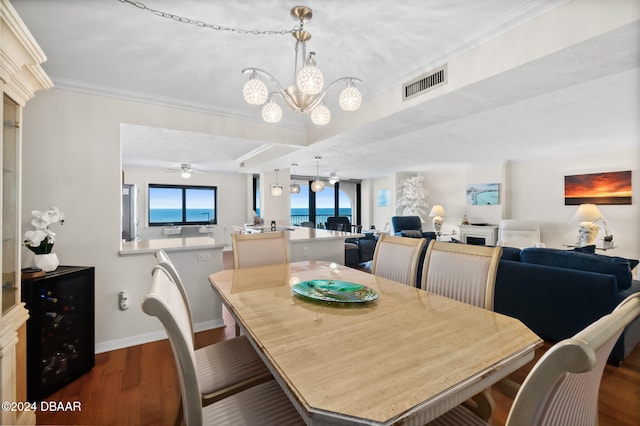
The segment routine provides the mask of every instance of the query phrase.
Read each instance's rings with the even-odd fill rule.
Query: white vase
[[[55,270],[59,265],[59,260],[56,253],[50,253],[46,254],[38,254],[34,256],[34,266],[46,272],[50,272]]]

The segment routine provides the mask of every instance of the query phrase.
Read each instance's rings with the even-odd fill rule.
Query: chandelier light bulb
[[[362,96],[359,90],[355,87],[350,84],[345,88],[343,89],[339,96],[339,104],[342,109],[346,111],[354,111],[358,109],[361,105],[362,100]]]
[[[283,186],[279,185],[272,185],[271,190],[272,197],[273,196],[279,197],[283,195]]]
[[[313,109],[311,113],[311,119],[314,124],[319,125],[326,125],[331,120],[331,115],[330,111],[327,107],[322,104],[320,104]]]
[[[246,102],[253,105],[260,105],[264,104],[267,100],[268,96],[268,90],[266,84],[258,78],[258,77],[254,70],[249,80],[245,84],[243,88],[243,95]]]
[[[262,117],[265,122],[273,123],[277,123],[281,121],[282,115],[282,109],[275,101],[271,96],[270,100],[263,105],[262,110]]]
[[[300,71],[297,76],[297,86],[301,92],[307,95],[314,95],[318,94],[322,91],[324,84],[324,80],[323,75],[319,68],[317,68],[316,63],[312,56],[311,52],[307,60],[306,60],[305,65]]]

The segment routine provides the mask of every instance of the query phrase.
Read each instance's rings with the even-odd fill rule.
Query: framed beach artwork
[[[469,205],[499,205],[499,183],[490,183],[488,184],[477,184],[467,185],[466,192],[466,203]]]
[[[577,205],[589,203],[592,204],[628,205],[632,204],[632,172],[630,171],[607,172],[564,176],[565,192],[565,205]]]
[[[377,206],[380,207],[388,207],[390,203],[390,190],[388,189],[380,189],[382,190],[378,190],[377,197]]]

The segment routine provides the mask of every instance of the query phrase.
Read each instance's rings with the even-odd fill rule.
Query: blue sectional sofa
[[[504,246],[497,272],[494,296],[494,310],[519,319],[540,337],[552,341],[559,341],[572,336],[593,322],[612,311],[620,302],[633,293],[640,292],[640,281],[632,279],[632,271],[638,264],[638,260],[595,254],[595,245],[571,250],[533,247],[521,249]],[[417,286],[420,287],[424,257],[428,244],[436,237],[434,232],[422,232],[420,218],[416,216],[394,216],[392,220],[394,235],[426,239],[417,274]],[[627,327],[616,344],[609,358],[610,364],[619,365],[640,341],[640,317]]]
[[[496,277],[494,305],[496,311],[519,319],[539,336],[552,341],[557,341],[570,337],[612,310],[629,295],[640,291],[640,281],[632,279],[631,270],[638,265],[638,261],[577,251],[542,248],[526,248],[521,250],[504,246]],[[609,361],[618,366],[640,341],[640,317],[627,327],[613,349]]]

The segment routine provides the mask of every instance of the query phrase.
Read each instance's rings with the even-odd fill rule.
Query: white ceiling
[[[201,170],[257,172],[287,167],[295,161],[298,174],[315,174],[315,155],[322,155],[321,169],[346,177],[367,178],[450,165],[527,159],[577,152],[595,152],[629,148],[638,144],[640,107],[640,48],[640,22],[636,22],[550,54],[407,108],[392,106],[375,121],[365,120],[362,112],[346,113],[339,110],[336,99],[339,89],[326,98],[334,119],[326,129],[315,129],[307,115],[297,115],[283,107],[284,118],[267,141],[254,139],[122,125],[123,165],[146,167],[177,167],[186,162]],[[14,6],[49,58],[43,66],[57,87],[156,103],[243,120],[250,126],[259,125],[259,107],[245,104],[241,92],[246,77],[240,70],[255,66],[269,71],[286,87],[293,81],[293,38],[289,35],[257,35],[213,30],[167,19],[118,0],[12,0]],[[383,105],[388,92],[402,83],[515,28],[566,4],[568,0],[407,0],[400,2],[361,0],[307,0],[315,16],[304,28],[313,34],[307,49],[317,52],[316,59],[328,82],[343,76],[359,76],[362,80],[363,105]],[[252,30],[290,30],[297,24],[288,15],[295,3],[270,0],[233,2],[140,0],[150,8],[222,26]],[[241,168],[237,159],[267,143],[274,146]],[[301,135],[299,142],[291,143],[292,135]]]

